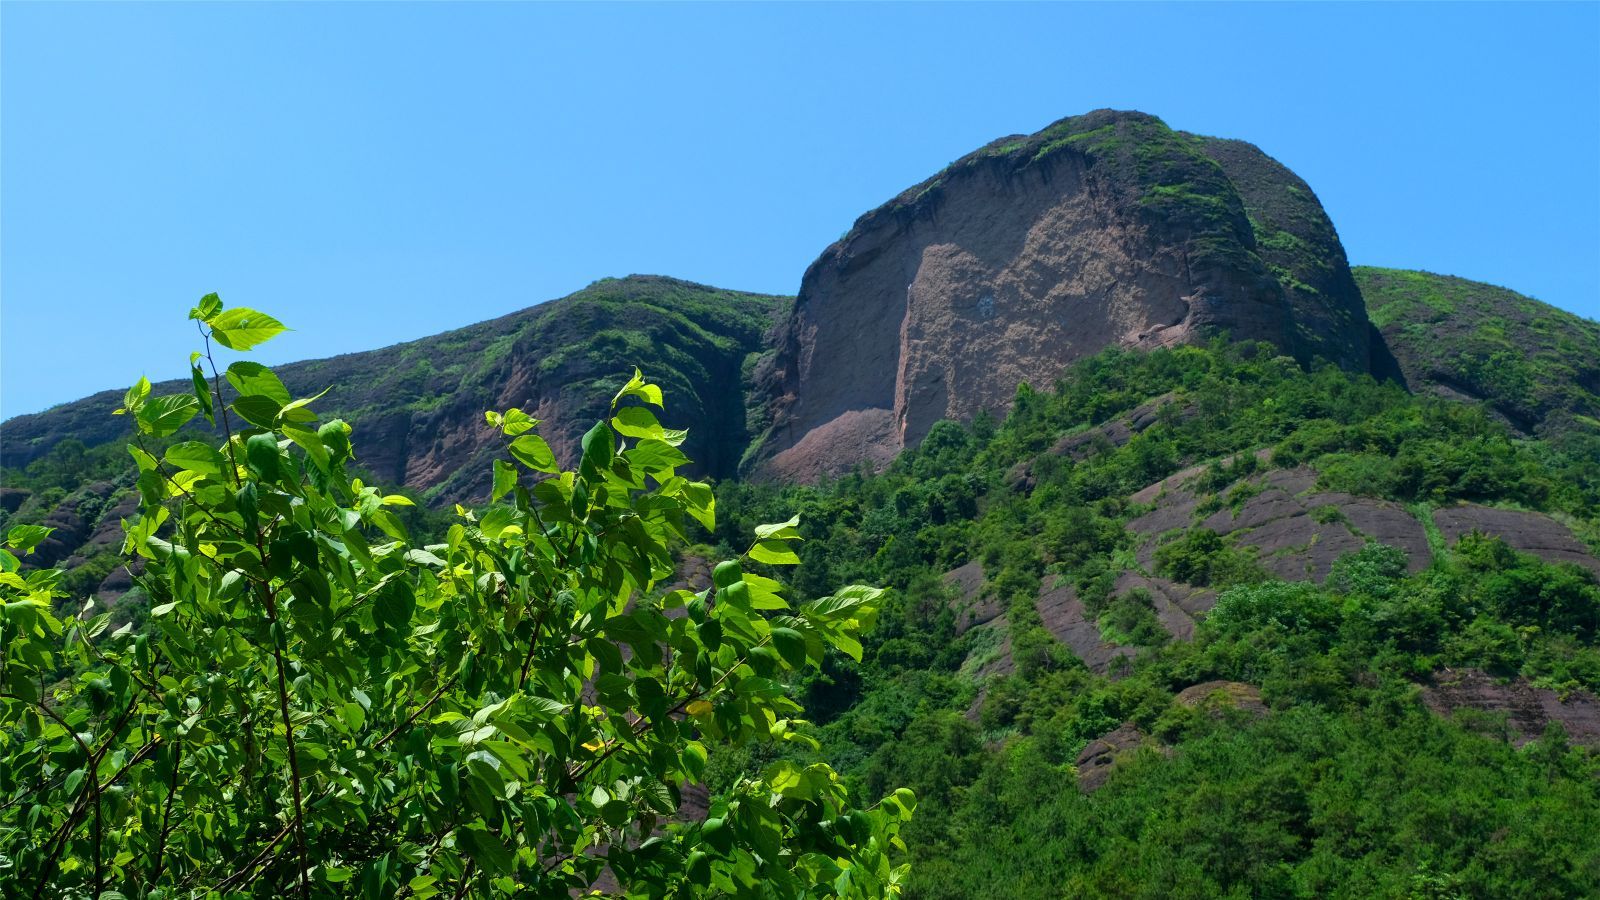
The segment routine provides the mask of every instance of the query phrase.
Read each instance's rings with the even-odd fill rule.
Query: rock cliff
[[[862,217],[806,271],[797,300],[757,378],[772,419],[750,456],[755,475],[784,480],[811,480],[862,463],[881,464],[922,438],[935,421],[1006,410],[1019,382],[1047,387],[1068,363],[1112,345],[1147,348],[1204,341],[1219,334],[1271,343],[1304,362],[1321,355],[1353,371],[1370,371],[1371,335],[1360,298],[1332,225],[1305,184],[1251,145],[1181,134],[1146,114],[1103,110],[1059,121],[1035,135],[998,139]]]

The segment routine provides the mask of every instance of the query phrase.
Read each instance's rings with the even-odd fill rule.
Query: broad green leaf
[[[196,306],[192,308],[189,314],[189,319],[205,321],[209,320],[222,311],[223,305],[218,294],[213,292],[204,295]]]
[[[149,400],[140,406],[136,414],[140,426],[140,430],[155,437],[164,437],[174,433],[180,429],[200,411],[200,405],[194,396],[186,394],[164,396]]]
[[[266,367],[251,361],[238,361],[230,365],[225,373],[225,377],[241,396],[256,395],[266,397],[276,401],[281,406],[290,402],[291,394],[276,374]]]
[[[512,869],[514,857],[497,836],[491,834],[480,824],[476,822],[457,831],[457,835],[468,855],[487,872],[498,875],[509,873]]]
[[[544,439],[538,435],[524,434],[511,442],[508,448],[510,453],[520,462],[535,471],[550,473],[558,472],[559,468],[552,450]]]
[[[6,542],[9,546],[25,554],[30,553],[45,539],[53,532],[53,528],[36,525],[19,525],[11,527],[7,532]]]
[[[186,441],[174,445],[166,450],[164,457],[166,461],[179,468],[208,475],[221,475],[225,472],[226,461],[220,452],[210,445],[200,441]]]
[[[523,434],[539,424],[539,420],[533,418],[519,408],[512,408],[501,417],[498,423],[502,428],[505,435],[514,437]]]
[[[619,433],[629,437],[659,440],[663,435],[663,429],[653,413],[641,406],[628,406],[618,410],[611,422],[613,428]]]
[[[612,403],[614,409],[623,398],[631,396],[636,397],[646,403],[659,407],[663,406],[663,396],[659,387],[645,381],[640,370],[636,367],[633,375],[613,398]]]
[[[800,535],[796,526],[799,524],[799,516],[797,515],[782,523],[759,525],[754,529],[756,537],[761,541],[770,538],[783,539],[800,539]]]
[[[582,456],[580,464],[580,471],[585,478],[596,479],[609,467],[614,451],[614,439],[612,430],[603,422],[597,422],[581,439]]]
[[[194,395],[201,408],[201,412],[209,422],[215,424],[215,413],[211,389],[199,367],[191,365],[191,378]]]
[[[749,557],[755,561],[773,565],[799,565],[800,559],[790,548],[787,542],[780,540],[763,540],[756,543],[749,552]]]
[[[774,627],[771,631],[771,638],[774,646],[789,665],[797,669],[805,667],[807,656],[805,638],[796,630],[784,627]]]
[[[312,403],[324,396],[331,390],[330,386],[312,397],[295,399],[285,404],[279,414],[280,419],[288,421],[308,422],[314,421],[316,417],[307,407]]]
[[[271,429],[275,427],[282,408],[278,402],[264,395],[248,395],[237,397],[231,405],[235,412],[248,423],[264,429]]]
[[[146,377],[141,377],[125,394],[123,407],[115,411],[115,414],[136,414],[150,396],[152,385]]]
[[[328,470],[331,461],[329,453],[323,440],[319,434],[308,429],[286,424],[279,427],[282,433],[305,451],[306,455],[314,462],[319,469]]]
[[[496,503],[514,488],[517,482],[517,473],[515,467],[506,461],[496,459],[493,464],[493,486],[490,499],[490,503]]]
[[[283,324],[267,314],[248,308],[236,307],[222,312],[208,320],[213,336],[222,346],[238,351],[248,350],[287,330]]]

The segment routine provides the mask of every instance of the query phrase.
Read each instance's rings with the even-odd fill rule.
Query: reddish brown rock
[[[1445,540],[1452,545],[1465,534],[1474,531],[1498,537],[1517,550],[1535,555],[1550,563],[1572,563],[1600,575],[1600,560],[1562,523],[1542,513],[1465,504],[1436,510],[1432,516]]]
[[[1045,628],[1064,644],[1093,671],[1103,673],[1109,670],[1115,659],[1133,657],[1137,649],[1107,642],[1102,637],[1097,623],[1088,617],[1084,604],[1071,585],[1049,586],[1049,577],[1036,605]]]
[[[1149,745],[1150,740],[1134,723],[1125,723],[1114,731],[1090,742],[1079,754],[1076,761],[1079,789],[1085,793],[1091,793],[1105,784],[1118,764],[1132,755],[1141,747]]]
[[[1224,330],[1237,339],[1265,340],[1304,360],[1319,353],[1355,370],[1367,370],[1368,324],[1341,252],[1325,262],[1327,290],[1301,290],[1293,277],[1281,283],[1262,258],[1248,209],[1271,219],[1273,232],[1321,249],[1338,241],[1322,215],[1316,235],[1305,229],[1307,209],[1322,211],[1304,185],[1250,145],[1229,143],[1208,156],[1208,140],[1176,133],[1149,115],[1104,110],[1058,122],[1036,135],[1000,139],[866,215],[806,271],[797,301],[758,380],[772,414],[772,425],[759,452],[757,473],[782,480],[810,479],[866,463],[876,465],[921,440],[935,421],[1006,411],[1020,382],[1046,388],[1068,364],[1110,346],[1148,348],[1195,342]]]
[[[1219,713],[1234,708],[1256,716],[1264,715],[1269,711],[1262,700],[1259,688],[1240,682],[1216,680],[1193,685],[1176,694],[1175,702],[1183,706],[1208,710]]]
[[[1478,670],[1444,670],[1437,673],[1422,692],[1424,702],[1438,714],[1448,716],[1464,708],[1506,717],[1507,737],[1519,746],[1540,737],[1551,722],[1560,722],[1573,742],[1600,748],[1600,699],[1584,691],[1575,691],[1565,697],[1552,690],[1534,687],[1523,677],[1502,681]]]
[[[972,561],[944,574],[943,581],[955,593],[956,629],[958,635],[976,626],[986,624],[1003,614],[1004,608],[998,599],[983,592],[985,575],[982,565],[977,561]]]
[[[1318,475],[1310,468],[1276,469],[1246,478],[1241,486],[1252,493],[1241,502],[1200,517],[1200,499],[1188,485],[1205,467],[1196,467],[1134,494],[1135,500],[1155,504],[1156,509],[1130,522],[1130,529],[1147,537],[1136,552],[1140,563],[1150,570],[1162,536],[1172,531],[1199,526],[1233,538],[1237,546],[1252,548],[1263,568],[1274,577],[1289,580],[1324,580],[1339,556],[1358,550],[1370,540],[1406,550],[1410,572],[1420,571],[1432,561],[1425,530],[1413,515],[1397,504],[1378,499],[1314,490]]]

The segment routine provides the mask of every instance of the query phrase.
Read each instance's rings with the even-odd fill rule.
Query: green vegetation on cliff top
[[[1425,272],[1359,266],[1354,270],[1372,322],[1380,329],[1413,390],[1431,391],[1462,399],[1482,401],[1525,433],[1557,434],[1574,429],[1600,431],[1600,324],[1506,289],[1464,279]]]

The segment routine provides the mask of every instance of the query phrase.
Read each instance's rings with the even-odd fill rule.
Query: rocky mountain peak
[[[1203,341],[1224,333],[1237,340],[1264,340],[1306,363],[1321,355],[1352,371],[1370,371],[1371,333],[1335,229],[1304,182],[1251,145],[1184,134],[1145,113],[1101,110],[1061,120],[1035,134],[993,141],[864,216],[807,269],[793,311],[777,332],[776,349],[757,376],[771,413],[770,427],[751,457],[757,475],[807,481],[863,462],[882,463],[921,439],[939,418],[969,419],[983,410],[1004,413],[1019,382],[1047,387],[1070,362],[1109,347],[1150,348]]]

